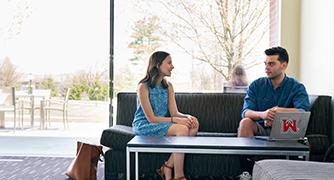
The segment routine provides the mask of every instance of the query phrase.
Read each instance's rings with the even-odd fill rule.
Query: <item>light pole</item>
[[[28,94],[32,94],[32,77],[33,79],[32,73],[29,73],[28,76],[29,83],[28,90]]]

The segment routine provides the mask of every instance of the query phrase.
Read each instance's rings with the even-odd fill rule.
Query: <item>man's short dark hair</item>
[[[284,48],[277,46],[278,47],[273,47],[265,50],[265,54],[268,56],[277,55],[280,57],[278,59],[281,63],[286,62],[288,63],[289,62],[289,58],[288,53]]]

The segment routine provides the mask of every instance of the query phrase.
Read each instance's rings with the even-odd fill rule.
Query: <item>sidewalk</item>
[[[56,136],[65,137],[97,137],[101,135],[103,129],[109,128],[109,102],[101,101],[84,101],[70,100],[68,107],[68,116],[69,128],[65,130],[64,129],[62,112],[58,111],[52,111],[50,114],[50,125],[48,122],[46,130],[40,130],[40,114],[39,110],[35,110],[34,113],[35,115],[33,121],[35,126],[31,127],[31,117],[29,111],[25,111],[24,116],[23,131],[18,125],[19,119],[19,115],[17,114],[16,124],[17,124],[15,132],[13,128],[14,126],[14,114],[11,112],[5,114],[5,128],[0,128],[0,135],[13,136],[51,136],[58,137]]]
[[[71,157],[75,156],[76,150],[76,142],[79,141],[95,144],[99,144],[100,138],[103,130],[109,127],[109,106],[108,102],[88,101],[69,101],[69,110],[68,114],[69,128],[65,130],[63,125],[62,112],[51,112],[51,122],[45,130],[40,130],[40,123],[39,110],[35,111],[34,126],[31,128],[31,121],[29,112],[25,112],[23,129],[18,126],[14,132],[14,113],[5,113],[5,128],[0,128],[0,142],[1,146],[0,151],[0,155],[5,156],[32,156],[63,157]]]

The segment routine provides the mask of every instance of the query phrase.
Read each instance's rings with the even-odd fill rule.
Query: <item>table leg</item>
[[[0,128],[4,128],[5,126],[5,112],[2,112],[1,110],[0,115]]]
[[[309,161],[309,152],[307,152],[305,156],[305,161]]]
[[[126,179],[129,180],[130,180],[130,153],[128,147],[126,149]]]

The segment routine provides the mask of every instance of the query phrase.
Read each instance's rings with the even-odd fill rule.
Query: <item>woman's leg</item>
[[[184,153],[173,153],[167,162],[168,166],[174,167],[174,172],[175,178],[182,177],[184,176],[184,168],[183,170],[184,164]],[[189,136],[189,130],[187,126],[178,124],[173,124],[169,129],[167,135],[170,136]],[[167,179],[171,179],[172,177],[172,172],[167,168],[165,168],[165,174],[166,174],[165,178]]]
[[[189,136],[196,136],[196,135],[198,131],[199,127],[195,127],[197,128],[191,128],[189,131]]]

